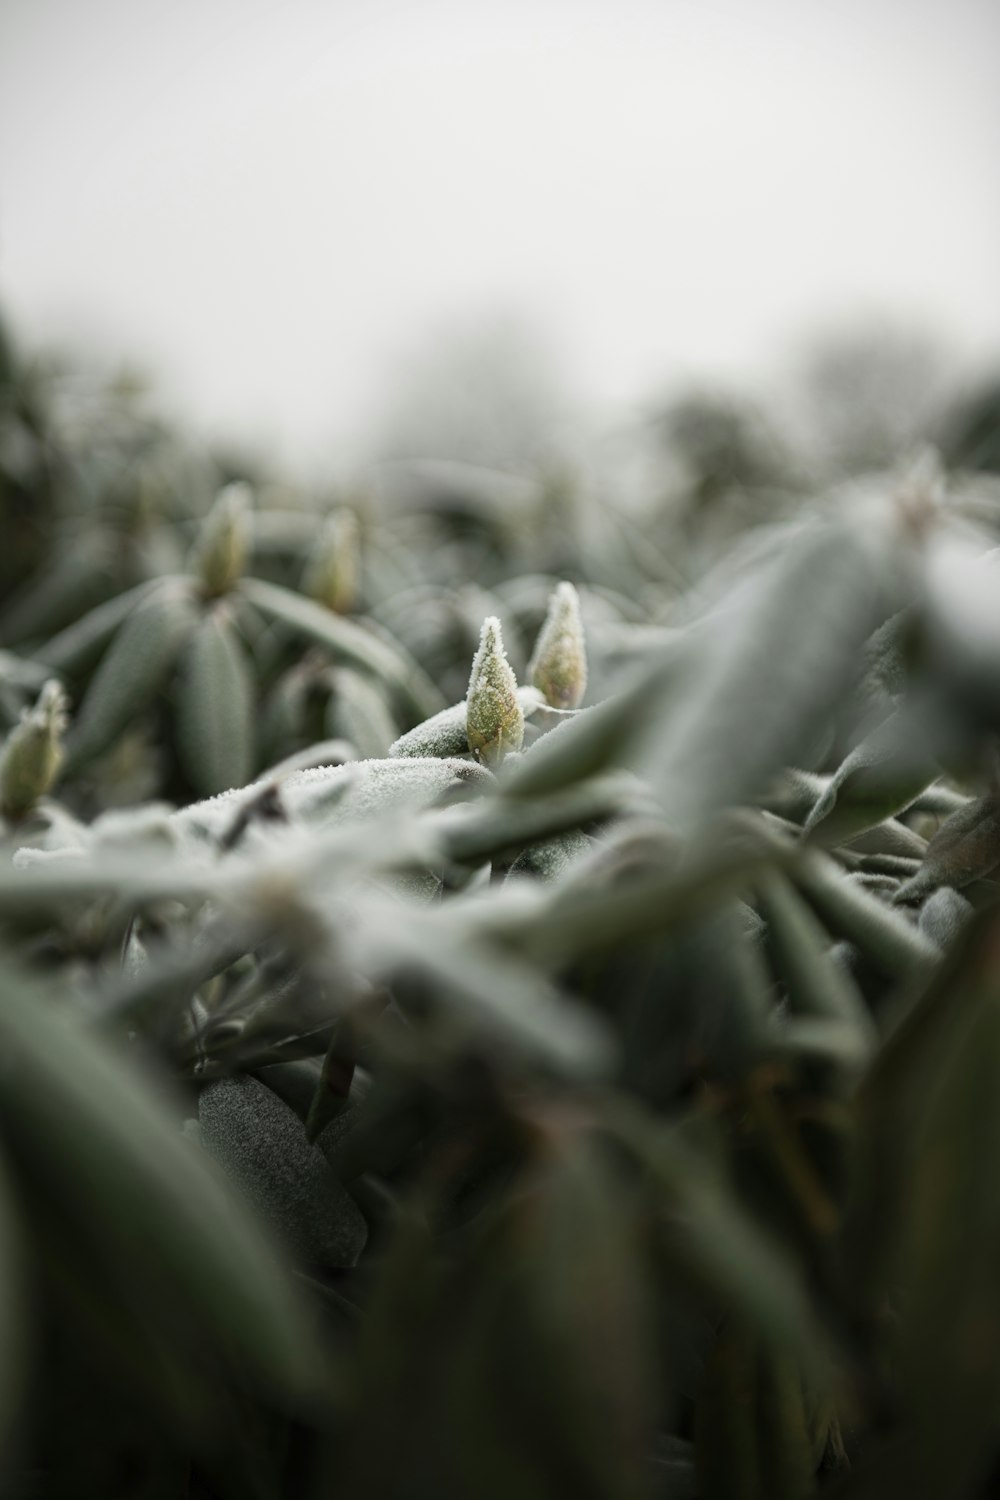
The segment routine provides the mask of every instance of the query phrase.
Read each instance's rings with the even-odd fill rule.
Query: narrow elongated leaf
[[[607,1127],[649,1174],[662,1216],[659,1249],[669,1265],[722,1309],[756,1332],[768,1346],[794,1351],[803,1369],[821,1380],[829,1375],[829,1340],[810,1307],[801,1275],[789,1253],[750,1216],[712,1161],[691,1149],[678,1130],[669,1128],[618,1100],[604,1115]]]
[[[104,1046],[16,971],[3,968],[0,1044],[8,1063],[0,1080],[0,1118],[14,1172],[26,1175],[57,1216],[66,1245],[79,1238],[119,1285],[132,1316],[143,1320],[154,1343],[181,1350],[209,1345],[224,1362],[240,1360],[270,1389],[297,1400],[316,1388],[317,1367],[313,1341],[288,1283],[258,1229],[184,1138],[166,1105],[125,1056]]]
[[[832,935],[853,942],[888,978],[899,977],[918,972],[937,956],[937,949],[928,939],[888,905],[846,878],[825,858],[813,855],[796,869],[796,883],[809,903]]]
[[[921,860],[926,852],[927,841],[896,818],[890,818],[861,832],[849,836],[845,847],[853,854],[895,857],[902,860]]]
[[[770,812],[796,824],[802,824],[817,801],[830,785],[832,777],[788,766],[780,772],[758,799],[758,805]]]
[[[436,829],[447,857],[458,862],[476,863],[579,828],[583,825],[604,820],[629,811],[634,804],[640,789],[636,781],[624,773],[610,773],[567,788],[548,797],[521,801],[504,798],[484,799],[476,805],[443,811],[435,820]]]
[[[0,866],[0,912],[6,918],[20,921],[54,920],[79,906],[111,898],[132,909],[144,902],[165,899],[201,901],[219,889],[219,874],[202,864],[168,855],[165,850],[152,859],[149,851],[102,851],[99,860],[91,859],[84,850],[72,849],[49,852],[21,849],[12,865]]]
[[[333,675],[333,685],[325,719],[325,730],[330,737],[346,740],[352,745],[359,760],[386,758],[397,735],[397,727],[386,703],[384,694],[370,677],[346,668],[339,668]]]
[[[504,786],[509,796],[522,798],[542,796],[611,768],[628,764],[663,704],[669,683],[683,659],[682,651],[671,644],[628,688],[601,703],[576,713],[546,734],[504,772]]]
[[[117,630],[142,601],[158,590],[163,580],[145,582],[97,606],[35,651],[33,656],[53,670],[69,676],[78,676],[85,672],[104,649]]]
[[[422,669],[403,647],[353,621],[334,614],[320,605],[278,585],[255,579],[243,579],[240,590],[265,615],[285,625],[296,633],[330,650],[335,657],[373,673],[388,682],[412,711],[422,718],[439,711],[443,706],[441,695]]]
[[[953,712],[957,709],[977,725],[995,727],[1000,720],[1000,675],[997,664],[997,646],[1000,639],[1000,602],[997,595],[997,581],[1000,576],[1000,558],[955,535],[943,531],[933,538],[926,552],[924,650],[926,670],[939,689],[943,703]]]
[[[931,840],[919,871],[896,892],[895,901],[900,904],[921,900],[932,891],[944,885],[958,890],[991,873],[1000,865],[1000,798],[992,792],[969,803],[951,815]]]
[[[636,1197],[593,1141],[571,1138],[559,1146],[523,1196],[511,1203],[496,1260],[488,1267],[494,1279],[508,1279],[503,1322],[495,1340],[501,1361],[506,1360],[514,1428],[524,1436],[534,1433],[535,1463],[543,1475],[578,1472],[591,1494],[624,1499],[645,1493],[644,1472],[654,1428],[654,1361],[650,1338],[651,1303],[647,1261],[641,1251]]]
[[[362,1336],[356,1414],[350,1433],[357,1441],[345,1488],[351,1498],[409,1495],[481,1496],[485,1500],[544,1500],[557,1493],[599,1500],[638,1500],[645,1495],[654,1416],[649,1304],[634,1199],[590,1142],[553,1142],[544,1160],[492,1209],[450,1257],[436,1252],[432,1229],[415,1211],[404,1215],[385,1260]]]
[[[903,1399],[903,1443],[885,1459],[901,1492],[926,1497],[966,1493],[984,1470],[995,1443],[997,1405],[1000,1400],[1000,1287],[995,1270],[1000,1254],[1000,1201],[995,1164],[1000,1144],[1000,990],[996,975],[996,916],[984,914],[972,921],[965,937],[888,1040],[860,1095],[862,1134],[848,1240],[850,1274],[866,1316],[877,1317],[885,1296],[904,1289],[892,1334],[893,1358]]]
[[[613,1040],[599,1017],[562,997],[549,980],[516,957],[466,931],[449,909],[417,915],[411,910],[385,907],[373,901],[357,911],[358,925],[351,933],[359,964],[368,975],[388,977],[399,972],[415,972],[431,979],[436,987],[436,1002],[453,1013],[455,1020],[517,1056],[539,1061],[571,1076],[600,1076],[607,1072],[614,1055]]]
[[[1000,1388],[1000,1291],[996,1271],[1000,1248],[1000,1195],[995,1165],[1000,1147],[1000,995],[992,985],[951,1054],[942,1053],[936,1084],[925,1096],[914,1143],[912,1196],[906,1206],[907,1239],[900,1269],[907,1296],[898,1342],[900,1370],[928,1467],[940,1475],[941,1489],[950,1484],[960,1491],[962,1470],[973,1480],[994,1444]]]
[[[673,858],[659,868],[645,869],[612,886],[591,882],[554,887],[547,898],[527,906],[515,898],[509,901],[494,890],[489,906],[481,905],[470,913],[471,922],[499,941],[550,966],[642,938],[674,931],[700,917],[751,883],[763,868],[794,858],[794,852],[766,847],[720,846],[709,844],[680,866]]]
[[[719,808],[745,801],[764,789],[777,770],[799,760],[857,675],[860,648],[880,617],[882,588],[880,573],[887,561],[877,526],[870,537],[859,527],[832,524],[811,528],[791,541],[779,561],[744,583],[734,598],[706,621],[699,646],[699,665],[688,677],[688,690],[662,718],[645,744],[645,760],[671,823],[690,829]]]
[[[190,600],[165,587],[141,602],[124,623],[91,682],[69,738],[66,775],[85,764],[111,746],[119,734],[138,716],[168,675],[196,620]]]
[[[55,552],[42,572],[32,578],[29,585],[18,593],[0,615],[0,636],[9,643],[45,635],[87,610],[106,589],[106,582],[113,562],[111,537],[106,532],[88,527],[60,552]]]
[[[764,1350],[758,1355],[757,1408],[760,1435],[759,1456],[763,1494],[773,1500],[803,1500],[813,1492],[814,1467],[802,1377],[797,1363],[783,1351]]]
[[[874,1041],[875,1031],[863,999],[846,974],[831,958],[829,940],[813,913],[785,876],[773,870],[759,883],[761,910],[767,923],[768,945],[786,989],[793,1014],[841,1023],[857,1040],[857,1049],[862,1059]]]
[[[22,1283],[25,1266],[25,1248],[21,1206],[18,1201],[10,1171],[5,1158],[0,1163],[0,1464],[19,1413],[25,1377],[30,1365],[26,1319],[27,1301]]]
[[[814,805],[805,823],[805,833],[817,833],[823,842],[838,843],[875,826],[909,806],[940,774],[940,769],[914,740],[915,727],[902,712],[896,712],[850,752]]]
[[[927,813],[934,816],[947,817],[958,811],[969,802],[970,798],[964,794],[940,782],[931,785],[917,797],[911,807],[911,811]]]
[[[700,1496],[705,1500],[766,1500],[761,1486],[760,1443],[756,1362],[749,1341],[729,1331],[719,1338],[706,1368],[698,1398],[696,1417],[696,1457]]]
[[[186,772],[195,790],[204,797],[247,784],[253,768],[253,686],[242,648],[226,614],[219,607],[207,610],[196,627],[181,663],[181,675],[177,692],[178,746]]]

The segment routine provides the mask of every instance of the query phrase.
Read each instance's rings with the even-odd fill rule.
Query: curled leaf
[[[822,840],[837,842],[870,829],[909,806],[941,773],[933,760],[914,740],[912,727],[898,711],[888,718],[850,752],[816,801],[804,825],[807,835],[822,826]]]
[[[971,802],[949,817],[929,843],[920,871],[896,891],[894,901],[898,904],[914,902],[941,886],[949,886],[957,890],[991,873],[1000,863],[1000,801],[995,794],[990,793]]]

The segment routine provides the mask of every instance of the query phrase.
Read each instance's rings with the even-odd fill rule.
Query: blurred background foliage
[[[414,368],[389,401],[377,457],[352,479],[313,487],[175,429],[145,387],[26,350],[0,333],[0,984],[0,1433],[5,1495],[32,1497],[660,1497],[987,1497],[1000,1476],[1000,990],[998,952],[1000,657],[1000,402],[995,379],[958,393],[940,382],[937,350],[902,335],[853,334],[818,347],[787,401],[699,390],[652,402],[627,430],[575,443],[544,370],[492,336],[457,347],[434,378]],[[487,752],[471,753],[466,692],[489,736]]]

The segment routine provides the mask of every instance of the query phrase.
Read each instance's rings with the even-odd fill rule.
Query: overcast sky
[[[620,404],[685,373],[739,377],[779,360],[812,328],[878,312],[939,331],[973,362],[1000,350],[1000,4],[976,0],[427,0],[4,0],[0,25],[0,298],[24,335],[96,337],[111,356],[133,356],[160,374],[172,401],[207,427],[271,435],[290,452],[316,455],[363,432],[407,357],[447,329],[505,312],[537,326],[587,400]]]

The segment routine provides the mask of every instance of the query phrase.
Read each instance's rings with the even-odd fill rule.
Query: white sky
[[[160,377],[173,402],[203,425],[273,437],[291,454],[318,455],[364,431],[401,359],[437,328],[506,310],[537,324],[562,354],[569,379],[588,401],[624,402],[686,372],[738,377],[774,361],[812,329],[871,309],[938,330],[973,361],[1000,351],[1000,7],[995,0],[271,0],[2,0],[0,26],[0,299],[25,335],[98,337],[108,354],[135,357]]]

